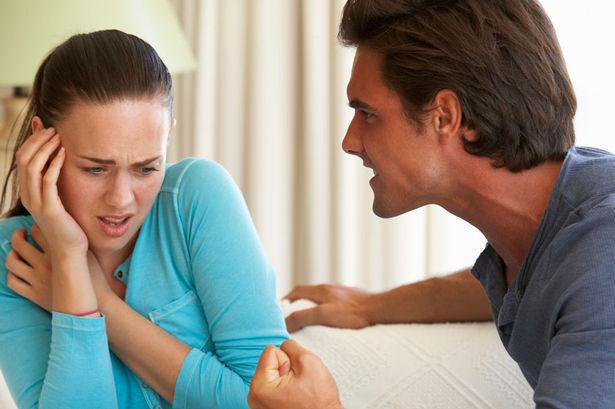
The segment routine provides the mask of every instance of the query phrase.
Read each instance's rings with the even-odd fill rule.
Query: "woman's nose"
[[[109,206],[119,210],[125,209],[131,205],[134,199],[134,196],[132,188],[131,178],[126,175],[122,175],[118,174],[113,178],[111,183],[107,190],[105,198],[106,204]]]

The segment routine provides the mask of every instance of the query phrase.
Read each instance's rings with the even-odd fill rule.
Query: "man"
[[[376,174],[369,182],[374,192],[373,212],[382,217],[392,217],[429,204],[437,204],[479,228],[489,243],[471,270],[406,286],[379,295],[337,286],[297,287],[286,298],[308,298],[319,305],[288,317],[287,324],[291,331],[313,324],[355,328],[384,323],[494,320],[501,340],[534,390],[537,407],[570,408],[615,408],[615,156],[592,148],[574,148],[573,119],[577,103],[554,31],[542,7],[534,0],[468,0],[446,1],[394,0],[350,0],[345,7],[339,36],[346,45],[358,46],[347,96],[355,113],[342,145],[346,152],[360,157]],[[341,407],[334,381],[319,360],[292,340],[278,349],[270,347],[263,354],[252,385],[249,401],[254,407],[286,408]]]

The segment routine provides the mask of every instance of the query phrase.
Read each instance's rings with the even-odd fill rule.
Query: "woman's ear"
[[[32,129],[32,133],[35,133],[45,128],[40,117],[36,116],[35,115],[32,119],[32,123],[31,125]]]

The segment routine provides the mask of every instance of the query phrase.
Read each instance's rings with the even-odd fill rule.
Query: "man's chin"
[[[386,219],[396,217],[400,215],[404,214],[424,206],[424,204],[412,203],[407,203],[397,204],[382,200],[378,200],[375,196],[373,203],[372,209],[374,214],[379,217]]]
[[[372,208],[374,214],[377,216],[381,218],[385,218],[386,219],[394,217],[403,213],[405,212],[394,211],[385,204],[379,203],[378,201],[374,200]]]

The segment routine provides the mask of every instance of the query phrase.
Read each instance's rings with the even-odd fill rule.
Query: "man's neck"
[[[544,163],[532,169],[516,173],[511,172],[504,168],[496,169],[484,158],[472,157],[473,164],[465,164],[464,170],[455,181],[452,194],[447,197],[451,199],[439,204],[450,212],[466,220],[481,231],[506,264],[506,280],[509,285],[516,277],[528,253],[547,206],[563,161]]]

